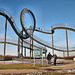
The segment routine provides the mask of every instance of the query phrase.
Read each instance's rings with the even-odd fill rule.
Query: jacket
[[[52,55],[50,54],[47,55],[47,60],[51,60]]]

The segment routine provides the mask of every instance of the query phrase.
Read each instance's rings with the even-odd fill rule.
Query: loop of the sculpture
[[[20,16],[20,22],[23,29],[28,36],[29,34],[26,29],[24,25],[24,22],[22,18],[23,18],[23,14],[26,14],[27,13],[32,17],[33,21],[33,26],[32,30],[34,33],[36,22],[34,15],[29,9],[25,8],[21,11]]]

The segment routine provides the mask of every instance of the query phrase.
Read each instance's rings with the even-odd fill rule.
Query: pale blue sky
[[[58,23],[64,23],[71,24],[75,25],[75,0],[0,0],[0,8],[3,8],[7,10],[11,15],[15,21],[16,25],[20,28],[18,29],[21,29],[20,20],[20,13],[23,8],[27,8],[31,10],[34,14],[36,19],[36,27],[39,27],[50,30],[51,25]],[[66,37],[65,30],[55,30],[54,37],[54,44],[60,47],[62,47],[66,46]],[[68,30],[69,44],[69,48],[71,45],[71,47],[75,46],[75,42],[74,40],[75,36],[75,32],[69,31]],[[50,43],[51,43],[51,35],[48,35],[35,32],[34,34],[44,40]],[[7,36],[13,39],[16,39],[17,41],[17,36],[14,32],[9,24],[8,25],[8,29]],[[3,25],[5,20],[4,18],[0,16],[0,33],[1,35],[4,34],[4,25]]]

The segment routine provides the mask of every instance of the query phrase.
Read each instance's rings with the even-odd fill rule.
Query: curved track
[[[52,47],[52,45],[48,43],[47,43],[39,38],[35,37],[36,36],[33,37],[29,34],[27,32],[24,26],[22,25],[24,31],[25,31],[26,35],[23,35],[23,37],[20,33],[20,31],[16,25],[13,19],[9,13],[5,10],[4,9],[0,9],[0,15],[4,16],[9,22],[11,26],[15,32],[20,38],[27,39],[29,37],[30,37],[35,41],[40,44],[49,48],[59,51],[63,51],[63,49],[66,53],[66,50],[65,49],[57,48],[56,46]],[[34,26],[34,30],[44,33],[51,34],[53,34],[54,30],[57,29],[66,29],[70,30],[75,31],[75,29],[71,27],[70,28],[65,26],[60,25],[62,26],[56,25],[58,26],[52,26],[52,28],[50,32],[49,31],[45,31],[41,30],[41,31],[35,28],[36,27]],[[30,14],[34,17],[32,18],[35,18],[33,14],[34,13]],[[69,50],[69,53],[71,51],[75,51],[75,50]],[[22,16],[21,14],[20,18],[20,21],[22,19],[21,15]],[[28,10],[28,12],[32,13],[31,12],[31,11]],[[34,24],[35,25],[35,24],[36,23],[34,19]],[[22,9],[21,13],[24,11]],[[22,24],[22,20],[21,23]]]
[[[64,51],[62,50],[67,51],[66,49],[62,49],[55,46],[53,48],[52,45],[48,43],[45,42],[47,41],[44,41],[41,39],[34,36],[32,37],[29,33],[28,36],[38,43],[49,48],[59,51]],[[22,12],[23,14],[26,9],[27,13],[30,12],[34,19],[34,23],[35,23],[35,18],[32,12],[29,10],[25,8],[21,11],[20,17],[20,21],[24,31],[26,32],[28,30],[34,30],[30,28],[28,29],[24,28],[24,21],[22,19],[23,15]],[[53,27],[52,28],[50,31],[40,30],[40,28],[36,28],[35,26],[35,31],[36,31],[48,34],[53,34],[55,29],[57,29],[55,26]],[[75,51],[75,50],[68,50],[71,51]],[[68,29],[68,28],[64,27],[64,28]],[[69,28],[71,30],[73,28]],[[25,11],[25,13],[26,13],[26,12]],[[34,25],[35,25],[36,24],[34,24]],[[58,25],[58,27],[59,27],[59,26]],[[62,26],[61,25],[61,27],[62,27]]]
[[[70,30],[75,32],[75,25],[69,24],[60,23],[52,25],[52,29],[50,30],[54,31],[56,29],[65,29]]]
[[[30,33],[28,33],[25,27],[26,25],[25,20],[24,22],[25,16],[24,16],[26,13],[30,15],[30,16],[33,21],[32,28],[32,32],[34,32],[36,24],[35,16],[34,15],[31,10],[30,10],[26,8],[25,8],[21,11],[20,16],[20,22],[23,29],[28,36],[32,34]],[[30,28],[31,28],[31,27],[30,26]]]
[[[9,44],[13,45],[18,46],[18,42],[17,40],[7,39],[6,43]],[[30,42],[28,40],[24,40],[23,42],[23,47],[26,48],[30,49]],[[41,48],[44,49],[44,47],[40,46],[36,44],[34,46],[33,44],[33,49],[39,48],[40,50]],[[0,39],[0,43],[4,43],[4,39]],[[21,48],[22,45],[19,45]],[[21,44],[21,41],[20,42]],[[32,51],[32,48],[31,49]]]
[[[22,36],[20,33],[20,31],[16,25],[11,15],[4,9],[0,9],[0,15],[4,16],[9,22],[11,26],[15,32],[20,38],[27,39],[29,37],[26,35]]]

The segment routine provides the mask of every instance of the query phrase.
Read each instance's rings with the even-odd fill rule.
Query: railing
[[[48,33],[52,33],[51,30],[47,30],[39,27],[35,27],[35,32],[37,30],[38,31]],[[28,27],[26,27],[26,30],[34,30],[32,28]]]
[[[11,15],[10,17],[10,15],[6,10],[2,9],[0,9],[0,13],[4,13],[3,14],[8,16],[11,20],[12,21],[15,28],[20,35],[20,31],[14,21],[12,17]],[[68,28],[75,29],[75,26],[70,24],[65,24],[61,23],[63,24],[56,24],[52,25],[52,28],[60,27],[64,27]],[[38,37],[34,36],[34,38],[45,45],[47,45],[51,47],[52,47],[52,44],[48,43],[48,42],[43,40]],[[39,31],[51,33],[51,31],[49,30],[42,29],[39,27],[37,27],[34,29]],[[63,46],[63,48],[61,47],[55,46],[54,44],[54,48],[61,50],[65,49],[66,50]],[[14,41],[10,40],[6,40],[7,43],[7,41],[10,42],[18,44],[18,41],[12,40]],[[72,50],[72,46],[71,49],[72,51],[74,49],[75,51],[74,47],[75,48],[74,46]],[[25,43],[25,45],[30,45],[26,43]],[[25,35],[24,34],[24,36],[25,36]],[[1,39],[1,41],[2,41],[2,40]],[[70,51],[70,48],[69,49]]]
[[[48,41],[45,41],[34,35],[34,37],[32,37],[44,44],[48,46],[52,47],[52,44],[47,42]],[[53,48],[60,50],[64,50],[62,51],[66,50],[67,52],[67,47],[61,47],[53,45]],[[70,47],[69,50],[72,51],[70,50],[75,50],[75,47]]]
[[[75,25],[70,24],[58,23],[59,24],[54,24],[52,25],[52,29],[57,27],[61,27],[73,29],[75,30]]]
[[[42,49],[44,48],[44,47],[40,45],[35,42],[32,44]],[[24,40],[27,42],[30,44],[30,41],[28,40]]]
[[[18,45],[18,41],[17,40],[12,40],[12,39],[6,39],[6,42],[13,43]],[[25,42],[23,42],[23,45],[27,47],[30,47],[30,42],[28,40],[24,40]],[[36,49],[36,48],[43,48],[42,46],[40,46],[34,43],[35,45],[33,45],[33,48]],[[0,42],[4,42],[4,39],[0,38]],[[20,43],[21,43],[21,40]],[[26,42],[28,42],[26,43]]]
[[[10,18],[13,23],[13,24],[18,32],[20,33],[20,31],[15,23],[15,22],[10,14],[11,13],[8,13],[5,9],[1,8],[0,11],[2,13],[5,15],[6,15]]]
[[[5,15],[9,18],[12,23],[12,26],[14,30],[17,34],[19,36],[22,38],[26,39],[28,37],[25,35],[22,36],[20,33],[20,30],[19,29],[15,23],[15,22],[12,17],[6,10],[1,8],[0,11],[1,14]]]
[[[52,31],[48,30],[38,27],[37,27],[34,29],[42,32],[43,32],[52,33],[50,32]]]

